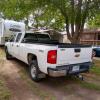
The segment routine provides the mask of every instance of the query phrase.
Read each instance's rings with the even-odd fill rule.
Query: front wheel
[[[11,60],[12,58],[12,57],[9,53],[7,48],[5,49],[6,57],[7,60]]]

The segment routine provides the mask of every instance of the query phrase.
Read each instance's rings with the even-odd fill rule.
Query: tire
[[[30,76],[33,81],[38,82],[42,79],[40,78],[39,77],[40,72],[38,66],[36,59],[34,62],[33,60],[29,66],[29,70]]]
[[[11,60],[12,58],[12,57],[9,53],[7,48],[5,49],[6,57],[7,60]]]
[[[96,57],[96,51],[93,50],[93,57]]]

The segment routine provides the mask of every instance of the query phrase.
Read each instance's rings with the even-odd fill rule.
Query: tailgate
[[[82,47],[78,48],[80,47],[76,48],[71,48],[73,47],[69,48],[58,48],[57,55],[57,64],[60,65],[64,65],[75,64],[87,62],[91,62],[93,60],[91,59],[92,53],[92,48],[90,47]]]

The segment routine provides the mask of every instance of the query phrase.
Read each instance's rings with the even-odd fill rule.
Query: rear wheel
[[[12,58],[12,57],[9,53],[7,48],[5,49],[6,57],[7,60],[11,60]]]
[[[34,61],[32,61],[29,68],[30,76],[32,80],[37,82],[41,80],[41,78],[39,78],[40,71],[39,70],[38,65],[36,60]]]

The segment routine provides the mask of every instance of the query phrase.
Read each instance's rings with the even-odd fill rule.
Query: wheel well
[[[4,49],[6,51],[4,52],[8,51],[8,49],[6,45]]]
[[[27,57],[28,63],[30,64],[33,60],[37,60],[37,56],[33,54],[29,53]]]

